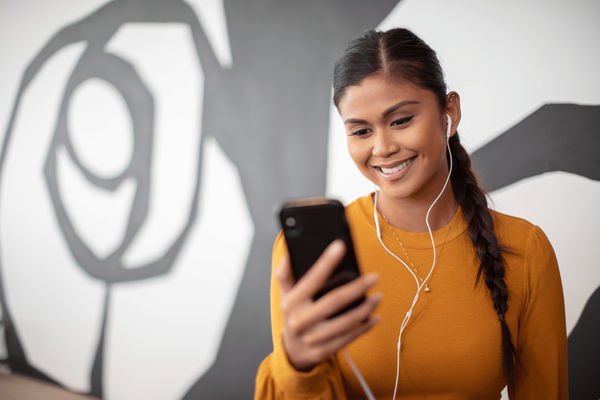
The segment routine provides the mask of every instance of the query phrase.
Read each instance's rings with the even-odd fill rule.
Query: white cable
[[[383,248],[396,259],[401,262],[407,270],[411,273],[417,284],[417,291],[414,297],[410,308],[402,321],[398,337],[397,350],[397,358],[396,373],[394,389],[392,400],[395,400],[398,387],[399,375],[399,357],[401,346],[401,342],[402,334],[412,314],[412,311],[418,300],[421,290],[426,284],[431,276],[436,264],[436,252],[434,239],[428,218],[432,209],[444,192],[450,179],[453,165],[452,155],[449,145],[449,133],[451,124],[449,119],[448,123],[446,147],[447,147],[449,156],[449,171],[442,189],[430,206],[426,214],[426,223],[432,244],[433,254],[433,259],[431,268],[427,276],[420,285],[416,276],[406,263],[387,248],[383,242],[381,236],[381,232],[377,215],[377,192],[375,192],[374,199],[374,217],[378,239]]]
[[[366,381],[363,377],[356,365],[355,365],[348,352],[345,348],[344,350],[344,354],[348,363],[358,380],[362,388],[366,395],[369,400],[375,400],[375,398],[370,389]]]
[[[388,249],[386,245],[382,242],[381,231],[377,214],[377,207],[376,209],[377,202],[377,198],[378,192],[376,191],[374,195],[374,219],[376,227],[377,236],[380,243],[385,250],[397,260],[405,266],[405,267],[411,274],[415,280],[418,289],[419,288],[419,284],[417,276],[415,274],[402,259],[395,255],[392,251]]]
[[[435,267],[436,261],[436,255],[435,244],[431,228],[428,221],[429,215],[432,209],[444,192],[450,179],[453,165],[452,154],[449,145],[449,141],[451,125],[450,117],[448,115],[448,121],[446,139],[446,146],[448,150],[449,158],[449,171],[442,189],[430,206],[426,214],[426,223],[432,244],[433,252],[433,259],[431,268],[427,276],[420,285],[417,277],[404,261],[393,253],[383,242],[376,208],[378,191],[375,191],[374,198],[374,206],[373,211],[376,228],[377,238],[384,249],[404,266],[412,275],[417,285],[417,291],[414,297],[410,308],[406,314],[401,324],[400,331],[398,336],[395,385],[392,400],[395,400],[398,386],[399,374],[399,358],[401,346],[401,340],[402,334],[412,314],[412,311],[418,300],[421,289],[425,286],[431,275]],[[359,382],[368,399],[373,400],[375,399],[366,381],[353,361],[345,348],[344,353],[347,361]]]

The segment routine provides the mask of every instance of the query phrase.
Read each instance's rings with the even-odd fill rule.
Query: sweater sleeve
[[[271,287],[270,293],[271,299],[271,318],[272,334],[274,351],[265,358],[259,368],[257,373],[254,399],[269,400],[279,399],[283,400],[302,399],[346,399],[341,376],[336,360],[332,357],[318,365],[308,372],[302,372],[295,369],[288,360],[282,341],[283,321],[280,305],[280,288],[274,273],[281,259],[287,251],[282,233],[280,233],[275,241],[272,260]]]
[[[514,394],[516,399],[568,399],[567,358],[567,343],[564,301],[561,280],[557,262],[553,249],[547,238],[540,228],[535,226],[527,240],[524,282],[525,292],[524,306],[520,316],[517,343],[518,362]]]

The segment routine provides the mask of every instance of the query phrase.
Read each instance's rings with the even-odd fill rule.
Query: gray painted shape
[[[248,398],[253,388],[254,374],[259,362],[271,349],[268,313],[268,293],[270,248],[277,230],[272,214],[272,208],[286,198],[310,194],[323,194],[325,187],[329,101],[332,63],[347,42],[362,31],[375,25],[395,6],[397,0],[387,0],[372,4],[340,1],[231,1],[225,3],[234,62],[233,69],[221,70],[192,9],[181,1],[118,0],[107,4],[85,18],[58,31],[29,64],[23,76],[10,118],[0,159],[0,174],[9,148],[14,121],[24,92],[39,70],[51,56],[68,44],[83,40],[88,42],[88,47],[73,72],[65,90],[55,134],[47,156],[44,174],[59,223],[72,254],[85,272],[107,283],[102,330],[91,376],[91,394],[102,397],[103,349],[111,283],[143,279],[167,273],[197,214],[194,201],[187,225],[165,255],[142,268],[128,270],[121,265],[120,258],[135,235],[146,214],[148,203],[147,169],[151,156],[153,100],[132,67],[126,60],[104,52],[103,47],[119,27],[126,22],[182,22],[190,26],[205,77],[202,140],[212,134],[237,167],[255,227],[255,233],[246,269],[215,365],[187,394],[186,399],[210,393],[211,398]],[[68,99],[77,86],[93,76],[110,82],[124,97],[134,124],[135,156],[123,175],[110,179],[102,179],[85,168],[72,149],[66,125]],[[74,231],[57,188],[55,151],[62,143],[75,164],[92,184],[112,190],[126,177],[134,176],[139,184],[124,241],[116,251],[104,259],[98,259]],[[0,271],[0,299],[6,325],[10,365],[14,370],[51,380],[30,365],[16,334],[4,296]],[[194,200],[199,196],[201,160],[200,156]]]
[[[500,189],[523,179],[554,171],[563,171],[583,176],[600,182],[600,105],[546,104],[505,132],[476,151],[471,156],[476,171],[488,191]],[[571,399],[597,399],[600,395],[600,387],[597,375],[600,356],[600,287],[591,296],[586,305],[579,320],[569,336],[568,341],[569,391]]]
[[[201,399],[210,394],[210,399],[246,399],[252,396],[256,371],[260,362],[272,349],[269,313],[269,283],[271,251],[274,239],[278,229],[273,211],[285,198],[324,194],[326,185],[327,150],[333,63],[342,53],[348,41],[378,24],[398,2],[394,0],[372,2],[356,1],[292,1],[288,0],[224,1],[234,66],[222,72],[215,80],[210,72],[205,82],[204,132],[215,136],[220,145],[238,168],[255,227],[255,236],[247,265],[215,364],[190,389],[184,399]]]
[[[135,269],[127,269],[122,262],[122,257],[134,238],[146,215],[149,205],[150,183],[150,172],[152,153],[152,141],[154,106],[152,96],[130,64],[121,58],[103,52],[100,45],[90,44],[75,67],[67,83],[60,107],[57,123],[47,156],[44,171],[45,179],[59,224],[66,241],[78,265],[92,277],[109,283],[137,280],[151,277],[168,272],[172,264],[174,254],[170,251],[159,259]],[[130,164],[119,176],[111,178],[102,178],[87,169],[74,150],[67,127],[69,105],[73,92],[87,79],[98,78],[113,85],[122,94],[132,118],[134,142],[133,154]],[[113,191],[126,179],[133,178],[136,183],[136,190],[124,240],[114,252],[105,258],[97,257],[75,230],[60,194],[57,178],[57,151],[64,146],[73,162],[92,185]],[[180,247],[187,229],[185,229],[170,248]]]
[[[9,120],[0,159],[0,180],[12,136],[13,127],[23,94],[44,64],[58,51],[67,45],[80,41],[86,41],[88,46],[71,74],[62,99],[56,128],[43,171],[59,225],[71,252],[80,267],[92,277],[106,282],[107,288],[102,319],[102,329],[91,374],[91,394],[102,398],[103,392],[102,381],[104,342],[110,292],[110,283],[146,279],[168,273],[196,218],[199,193],[202,161],[202,151],[198,159],[194,194],[186,224],[163,256],[145,265],[134,269],[128,269],[121,263],[121,257],[133,240],[147,213],[149,198],[149,173],[153,127],[154,103],[149,91],[143,84],[134,68],[124,59],[104,52],[103,48],[119,27],[128,22],[177,22],[189,25],[196,46],[197,54],[202,65],[207,67],[218,65],[194,11],[186,3],[177,0],[169,1],[152,0],[122,1],[108,3],[83,19],[62,29],[53,36],[28,65],[23,75]],[[121,175],[108,179],[100,178],[87,169],[72,149],[66,123],[69,98],[78,85],[93,77],[105,80],[121,93],[129,110],[134,129],[134,153],[131,163]],[[56,149],[65,144],[68,155],[90,183],[112,191],[126,178],[133,177],[137,182],[134,200],[123,243],[105,259],[99,259],[77,235],[67,214],[58,189],[56,177]],[[57,383],[29,364],[12,322],[4,294],[0,267],[0,303],[4,317],[9,366],[15,371]]]
[[[486,189],[490,192],[526,178],[553,171],[562,171],[580,175],[595,180],[600,180],[600,106],[596,105],[588,106],[572,104],[546,104],[508,130],[474,152],[471,156],[474,166]]]
[[[600,381],[597,376],[600,370],[600,287],[596,289],[587,302],[577,323],[571,332],[568,339],[569,394],[570,399],[600,399]]]

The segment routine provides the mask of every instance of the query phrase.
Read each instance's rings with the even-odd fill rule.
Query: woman
[[[562,288],[554,251],[542,230],[526,221],[487,209],[487,201],[471,169],[469,156],[461,145],[457,131],[461,116],[459,94],[447,91],[436,53],[407,29],[396,29],[385,32],[371,31],[351,43],[342,58],[336,63],[334,77],[334,102],[344,122],[350,154],[358,169],[380,189],[350,204],[346,210],[363,276],[313,302],[312,298],[345,253],[342,243],[332,243],[306,276],[294,284],[282,235],[275,239],[271,301],[274,352],[262,362],[257,377],[256,398],[313,398],[326,399],[363,398],[371,390],[376,398],[421,399],[498,399],[505,384],[512,399],[567,399],[566,334]],[[327,318],[362,295],[368,296],[362,305],[335,318]],[[361,373],[366,383],[361,389]]]

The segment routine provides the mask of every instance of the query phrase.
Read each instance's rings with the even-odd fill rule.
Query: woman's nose
[[[372,152],[373,156],[385,157],[396,152],[400,150],[400,146],[395,142],[392,132],[380,131],[376,131],[374,135],[374,142]]]

